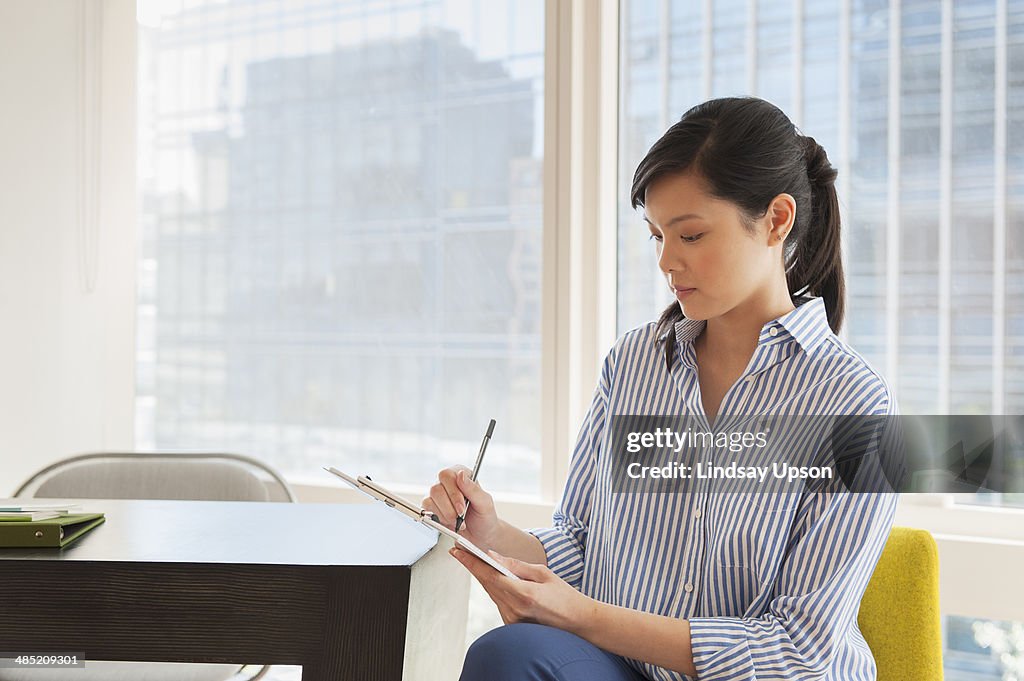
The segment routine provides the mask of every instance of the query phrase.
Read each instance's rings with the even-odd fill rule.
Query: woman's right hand
[[[440,523],[454,531],[457,515],[466,514],[459,533],[484,550],[491,549],[499,531],[500,522],[495,509],[492,496],[475,481],[471,480],[472,471],[462,464],[440,470],[437,481],[429,490],[429,496],[424,498],[421,504],[422,508],[437,515]],[[466,500],[470,502],[466,511]]]

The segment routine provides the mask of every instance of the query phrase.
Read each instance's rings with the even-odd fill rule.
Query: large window
[[[624,0],[621,11],[620,198],[618,329],[620,333],[655,317],[671,299],[660,279],[646,230],[627,202],[634,168],[652,143],[688,108],[710,97],[753,94],[777,103],[807,133],[820,140],[838,170],[844,217],[848,304],[845,338],[890,380],[905,414],[1015,414],[1024,412],[1024,0],[915,1],[855,0],[849,3],[732,0],[710,3],[693,0]]]
[[[489,418],[499,421],[484,475],[492,489],[536,495],[540,476],[540,345],[544,34],[544,0],[208,0],[139,0],[141,244],[138,324],[137,446],[142,449],[234,451],[262,458],[296,478],[321,479],[318,468],[329,463],[392,482],[426,485],[445,464],[472,462]]]

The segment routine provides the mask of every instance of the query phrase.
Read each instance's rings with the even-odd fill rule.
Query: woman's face
[[[735,204],[711,196],[706,189],[703,178],[690,174],[664,176],[646,190],[644,216],[656,245],[659,266],[686,317],[693,319],[707,319],[723,315],[731,310],[773,300],[770,287],[777,286],[780,273],[785,288],[780,249],[783,242],[776,235],[788,233],[792,219],[779,221],[776,198],[765,217],[755,221],[753,234],[744,224],[740,210]]]

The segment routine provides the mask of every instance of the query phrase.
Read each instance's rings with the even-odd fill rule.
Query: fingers
[[[504,556],[493,550],[488,550],[489,555],[509,569],[512,573],[521,578],[529,581],[540,582],[546,581],[548,576],[552,574],[547,566],[525,562],[511,557]]]
[[[465,516],[467,509],[467,503],[471,503],[476,510],[474,517],[479,518],[482,512],[485,516],[493,513],[493,501],[490,496],[481,486],[471,479],[471,470],[465,466],[457,465],[442,470],[438,475],[438,481],[430,488],[428,497],[424,498],[421,504],[422,508],[435,514],[443,525],[453,530],[457,516]]]
[[[461,563],[462,563],[489,593],[494,600],[494,594],[491,594],[491,589],[496,585],[496,580],[507,579],[505,576],[476,556],[467,551],[463,550],[456,546],[450,549],[449,553]]]
[[[466,499],[463,494],[456,479],[459,474],[464,473],[469,470],[464,466],[454,466],[443,470],[439,473],[437,484],[441,486],[448,498],[450,504],[456,515],[461,515],[465,513],[465,503]],[[435,496],[432,491],[431,496]]]
[[[490,494],[481,487],[478,482],[472,480],[471,471],[465,469],[458,472],[455,479],[461,494],[480,510],[493,508],[493,501]]]
[[[472,503],[473,497],[477,496],[477,492],[479,485],[471,479],[471,474],[461,470],[456,473],[455,481],[460,493]]]
[[[426,497],[421,501],[420,505],[423,510],[429,512],[438,517],[438,520],[440,520],[440,516],[437,508],[433,501],[430,497]]]
[[[518,577],[527,581],[538,582],[546,582],[552,574],[547,566],[529,563],[513,558],[502,555],[490,549],[487,553]],[[448,552],[463,564],[483,584],[496,579],[500,580],[508,578],[476,556],[455,546]]]
[[[531,614],[536,605],[536,597],[530,590],[537,587],[527,581],[511,580],[477,557],[454,546],[449,552],[459,560],[471,573],[497,607],[504,623],[508,624],[523,621],[534,621]],[[496,557],[500,556],[494,552],[491,552]]]
[[[443,525],[450,527],[454,526],[457,513],[447,492],[441,483],[435,483],[430,489],[430,496],[424,502],[430,501],[430,508],[424,503],[423,508],[436,514]]]

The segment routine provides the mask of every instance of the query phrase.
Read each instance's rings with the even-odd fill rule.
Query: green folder
[[[38,547],[63,548],[106,520],[103,513],[87,513],[85,514],[71,514],[57,518],[37,521],[25,522],[0,523],[0,548],[27,548]]]

